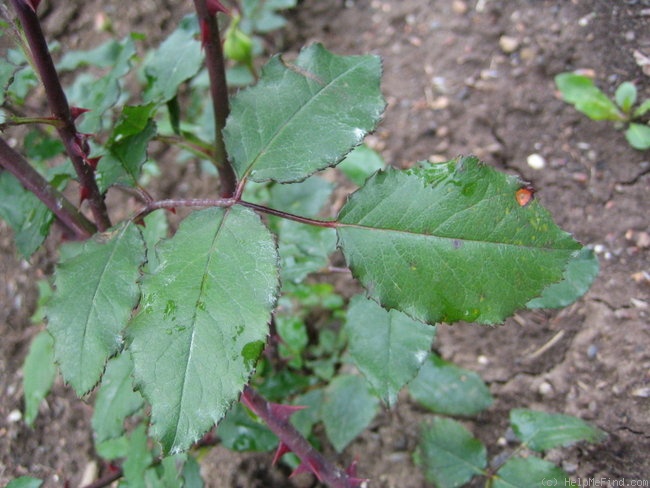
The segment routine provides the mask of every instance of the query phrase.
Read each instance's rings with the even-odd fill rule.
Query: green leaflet
[[[25,407],[24,419],[27,426],[32,426],[37,416],[39,407],[42,401],[48,394],[54,382],[56,375],[56,367],[54,363],[53,350],[53,341],[51,335],[46,331],[42,331],[32,339],[29,352],[25,360],[23,368],[23,383]]]
[[[247,381],[265,342],[272,308],[275,303],[278,287],[278,260],[274,239],[255,213],[242,207],[236,206],[228,209],[214,208],[195,212],[185,219],[174,236],[157,246],[158,267],[142,279],[142,297],[139,312],[128,328],[129,347],[134,360],[136,385],[152,406],[152,434],[161,441],[166,452],[176,452],[186,449],[213,425],[222,418]]]
[[[427,479],[440,488],[449,488],[463,486],[476,475],[481,475],[487,464],[487,451],[484,445],[477,439],[460,423],[454,420],[446,418],[435,418],[430,423],[423,426],[418,446],[413,455],[415,464],[422,469]]]
[[[146,61],[143,70],[150,84],[144,94],[145,102],[165,103],[173,98],[176,94],[180,85],[198,73],[202,65],[203,59],[200,42],[197,38],[198,28],[198,22],[195,15],[188,15],[182,20],[177,28]]]
[[[17,179],[10,172],[2,171],[0,177],[0,215],[13,229],[17,248],[24,258],[28,259],[40,246],[48,234],[53,218],[52,212],[32,193],[25,190]]]
[[[147,148],[150,141],[157,133],[156,124],[153,120],[156,107],[151,103],[147,105],[124,107],[119,120],[106,146],[106,152],[98,164],[96,177],[100,191],[104,192],[111,186],[117,183],[133,186],[137,185],[141,172],[142,165],[147,161]]]
[[[358,295],[351,300],[346,319],[346,329],[348,336],[350,354],[357,366],[367,379],[375,391],[389,407],[397,403],[397,395],[403,386],[415,377],[428,355],[435,332],[435,328],[416,321],[396,310],[387,311],[373,301]]]
[[[366,381],[358,375],[338,375],[331,381],[329,385],[325,388],[320,413],[327,435],[337,452],[340,452],[368,426],[377,413],[378,401],[377,397],[372,394]]]
[[[624,120],[624,116],[613,101],[595,85],[592,79],[586,76],[573,73],[561,73],[555,77],[555,82],[563,97],[566,102],[574,105],[577,110],[594,120],[610,120],[617,121]]]
[[[491,406],[493,399],[488,387],[477,373],[460,367],[444,360],[432,352],[420,369],[417,376],[409,385],[409,391],[414,400],[428,409],[441,414],[463,416],[470,416],[475,415]]]
[[[55,360],[59,363],[64,379],[73,386],[78,395],[82,395],[91,390],[100,379],[107,359],[118,351],[122,343],[122,332],[139,297],[139,291],[136,281],[145,258],[144,245],[140,232],[133,223],[127,222],[80,244],[74,243],[64,246],[61,252],[63,257],[56,270],[55,277],[56,290],[46,307],[48,328],[54,339]]]
[[[592,250],[587,248],[582,248],[570,261],[565,271],[564,279],[547,287],[540,296],[526,303],[528,308],[559,308],[567,306],[574,302],[586,293],[596,277],[599,270],[599,266],[598,259]]]
[[[515,435],[532,450],[539,451],[544,451],[561,446],[565,446],[580,441],[599,442],[604,439],[605,433],[599,429],[588,424],[579,418],[562,414],[555,414],[525,409],[515,409],[510,412],[510,421]]]
[[[487,324],[499,323],[550,285],[560,280],[569,261],[581,247],[570,235],[558,228],[547,211],[534,200],[521,207],[514,196],[522,184],[517,178],[504,175],[482,164],[475,158],[462,158],[454,161],[403,171],[390,169],[376,174],[351,196],[339,213],[339,244],[353,273],[362,283],[370,295],[386,307],[399,309],[414,318],[429,323],[441,322],[472,321]]]
[[[533,486],[537,487],[554,486],[565,486],[570,487],[578,485],[571,481],[569,476],[564,471],[553,464],[547,461],[532,456],[527,458],[514,457],[508,460],[498,471],[491,485],[494,488],[516,488],[524,486]]]
[[[258,182],[270,180],[281,182],[294,182],[302,180],[314,172],[336,164],[375,127],[383,111],[385,104],[379,88],[381,70],[380,59],[374,56],[334,56],[318,43],[304,49],[293,64],[289,64],[277,55],[264,68],[258,85],[241,92],[234,98],[224,134],[227,151],[231,157],[239,179],[248,178]]]
[[[120,81],[131,69],[131,61],[136,54],[136,47],[132,38],[127,37],[118,43],[112,43],[97,61],[93,64],[110,68],[109,72],[99,78],[89,73],[85,73],[77,76],[73,85],[66,90],[66,94],[71,105],[79,107],[92,109],[80,119],[77,125],[79,131],[87,133],[94,133],[101,129],[105,112],[115,105],[118,101],[122,92]],[[74,66],[74,62],[68,62],[69,66]]]
[[[100,443],[106,440],[116,438],[124,433],[124,420],[143,406],[142,396],[133,390],[132,381],[133,369],[133,361],[128,353],[123,353],[109,360],[96,397],[92,419],[92,425],[95,436],[95,442]]]

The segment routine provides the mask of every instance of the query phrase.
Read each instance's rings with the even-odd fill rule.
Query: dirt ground
[[[650,1],[646,0],[345,0],[305,0],[290,16],[291,26],[276,39],[279,48],[295,51],[302,44],[318,40],[337,54],[377,53],[384,59],[383,91],[389,102],[383,123],[369,141],[393,165],[406,167],[422,159],[441,160],[472,153],[494,166],[532,182],[540,199],[561,226],[598,252],[602,269],[592,289],[577,304],[558,312],[522,312],[499,328],[462,325],[440,328],[435,348],[445,358],[482,374],[496,398],[493,407],[466,424],[487,446],[492,459],[513,446],[504,445],[510,408],[523,407],[576,415],[608,432],[608,440],[597,446],[579,445],[546,455],[581,481],[650,479],[650,241],[649,230],[650,153],[631,150],[622,134],[609,123],[592,122],[558,99],[552,78],[558,73],[578,69],[592,70],[598,85],[610,94],[621,81],[634,81],[645,96],[650,96],[650,79],[632,55],[636,50],[650,57]],[[7,226],[0,223],[0,484],[23,473],[46,479],[46,486],[80,486],[96,469],[89,424],[90,408],[58,383],[32,430],[16,420],[15,411],[22,409],[21,365],[31,338],[39,330],[28,321],[35,305],[34,278],[52,269],[46,252],[39,253],[29,264],[17,258]],[[370,479],[371,488],[415,488],[429,486],[411,460],[420,423],[431,416],[404,397],[396,411],[380,413],[370,428],[337,459],[343,465],[357,458],[359,475]],[[105,40],[93,30],[94,18],[103,11],[122,35],[130,30],[151,31],[153,37],[173,28],[180,12],[190,11],[191,3],[136,1],[126,11],[116,2],[43,2],[46,30],[71,49]],[[270,455],[237,455],[217,447],[201,460],[208,487],[271,487],[314,486],[309,476],[288,480],[283,469],[270,467]],[[546,163],[540,170],[528,164],[530,154],[541,155]]]

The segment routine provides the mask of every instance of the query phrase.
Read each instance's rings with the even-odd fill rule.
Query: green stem
[[[44,124],[52,126],[58,128],[62,126],[62,122],[56,118],[50,117],[21,117],[10,116],[4,123],[0,124],[0,131],[4,131],[7,127],[14,126],[26,125],[31,124]]]

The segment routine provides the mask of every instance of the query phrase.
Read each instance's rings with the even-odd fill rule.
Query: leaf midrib
[[[577,251],[580,247],[558,247],[536,246],[532,244],[519,244],[496,241],[473,239],[458,237],[450,237],[424,233],[400,229],[396,229],[377,227],[373,227],[368,225],[354,224],[338,222],[337,228],[352,228],[377,232],[382,232],[403,234],[415,236],[421,238],[430,238],[439,240],[454,241],[459,241],[463,243],[473,243],[487,245],[495,245],[527,249],[547,251]]]
[[[367,59],[362,57],[360,62],[347,69],[325,84],[310,98],[288,117],[282,124],[278,125],[276,130],[266,144],[260,148],[257,154],[249,164],[246,170],[242,176],[242,180],[247,179],[254,168],[259,159],[264,155],[290,124],[293,120],[297,118],[299,114],[305,110],[318,100],[328,89],[333,87],[337,81],[350,74],[354,71],[362,67],[367,63]],[[287,72],[295,73],[299,78],[308,78],[304,75],[301,75],[287,68]]]
[[[216,244],[224,227],[231,208],[226,208],[218,227],[215,232],[210,248],[207,254],[207,258],[202,277],[198,295],[194,305],[191,323],[192,331],[188,342],[187,353],[187,358],[185,362],[185,370],[183,376],[183,380],[181,388],[181,396],[174,425],[174,440],[172,444],[172,448],[177,444],[179,433],[179,428],[181,413],[183,410],[183,403],[186,396],[187,380],[189,373],[189,367],[191,360],[196,331],[196,326],[197,312],[199,308],[199,304],[204,294],[204,284],[209,274],[208,270],[213,257],[216,253],[214,252]]]
[[[89,328],[90,318],[95,308],[99,289],[109,267],[109,264],[112,262],[119,244],[130,224],[127,224],[120,232],[116,239],[111,241],[113,245],[111,252],[106,260],[104,265],[96,281],[97,285],[94,288],[90,307],[88,307],[87,313],[85,318],[81,344],[80,359],[79,364],[81,367],[79,379],[83,378],[83,372],[88,369],[84,367],[85,361],[85,357],[88,350],[86,346],[87,333]],[[106,344],[102,340],[101,344],[107,349]],[[83,390],[87,390],[85,386]]]

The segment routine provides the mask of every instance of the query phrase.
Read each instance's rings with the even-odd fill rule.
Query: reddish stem
[[[88,152],[88,147],[84,136],[77,131],[72,113],[58,76],[35,10],[26,0],[11,0],[19,19],[27,40],[33,61],[44,87],[46,96],[53,116],[62,122],[57,130],[76,171],[82,190],[82,194],[86,195],[96,224],[99,230],[103,231],[111,225],[103,197],[95,181],[93,168],[85,162],[84,158]]]
[[[333,488],[353,488],[359,486],[358,480],[352,478],[344,471],[333,465],[306,440],[289,421],[286,415],[278,415],[277,411],[272,404],[247,385],[242,392],[241,401],[252,411],[263,420],[270,429],[288,449],[299,457],[303,465],[310,469],[320,480]]]
[[[235,172],[227,157],[223,135],[223,131],[229,111],[228,91],[226,82],[224,57],[216,15],[209,11],[206,0],[193,0],[200,24],[202,41],[206,56],[205,61],[209,76],[211,95],[215,120],[215,136],[214,161],[220,176],[222,197],[229,197],[234,196],[237,184]]]
[[[84,239],[89,237],[96,231],[95,226],[78,211],[75,206],[41,176],[22,156],[10,147],[4,140],[0,138],[0,165],[6,169],[18,179],[24,188],[36,195],[54,214],[58,220],[71,235],[78,239]]]
[[[337,221],[327,221],[309,218],[293,214],[279,210],[256,204],[242,200],[236,202],[241,205],[257,211],[302,223],[304,224],[316,226],[320,227],[335,228],[343,226],[344,225]]]

